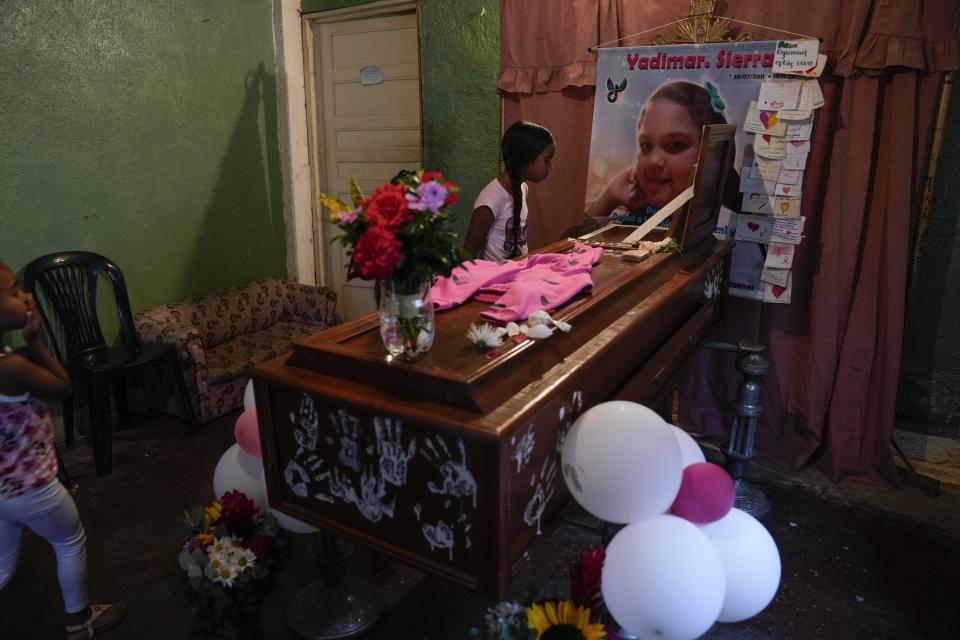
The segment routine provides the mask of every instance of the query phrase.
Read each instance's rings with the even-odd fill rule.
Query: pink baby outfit
[[[51,420],[44,404],[31,398],[28,392],[18,396],[7,396],[0,394],[0,501],[18,497],[43,485],[58,473]],[[0,352],[0,357],[7,355]]]
[[[550,311],[567,302],[581,292],[592,287],[591,269],[603,255],[602,248],[592,248],[578,243],[570,253],[556,254],[533,254],[520,259],[498,262],[479,260],[468,262],[455,269],[448,278],[438,278],[431,290],[431,296],[437,309],[452,308],[475,296],[480,300],[493,303],[490,309],[481,313],[481,318],[500,323],[525,320],[534,310]]]

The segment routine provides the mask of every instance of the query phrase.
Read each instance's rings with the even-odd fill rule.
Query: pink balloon
[[[237,443],[242,450],[249,455],[257,458],[261,458],[262,454],[256,410],[254,406],[243,412],[238,419],[235,426],[235,438]]]
[[[724,517],[734,505],[735,497],[735,489],[733,481],[724,469],[714,464],[703,462],[690,465],[683,469],[681,484],[678,494],[670,509],[671,513],[695,524],[706,524],[714,522]]]

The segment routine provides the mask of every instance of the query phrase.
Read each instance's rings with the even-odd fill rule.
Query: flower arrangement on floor
[[[178,559],[180,567],[186,574],[194,595],[191,599],[195,627],[204,637],[234,639],[250,635],[250,627],[259,628],[258,617],[261,601],[270,585],[278,563],[278,554],[276,542],[277,520],[272,514],[262,510],[242,492],[230,491],[206,507],[196,506],[184,514],[193,534],[181,544]]]
[[[458,200],[458,187],[438,173],[419,170],[415,172],[403,171],[388,183],[378,187],[365,198],[355,179],[351,183],[352,206],[335,197],[321,194],[320,201],[329,211],[330,221],[344,232],[335,239],[345,247],[350,258],[347,276],[377,281],[381,303],[381,334],[390,355],[413,357],[429,349],[433,339],[433,310],[428,298],[430,285],[436,276],[446,276],[467,257],[450,225],[450,209]]]
[[[474,628],[470,630],[470,639],[482,640],[616,640],[615,634],[600,621],[604,611],[600,585],[601,574],[605,553],[601,546],[582,551],[571,569],[571,600],[535,602],[526,608],[516,602],[501,602],[488,610],[484,617],[484,629]]]

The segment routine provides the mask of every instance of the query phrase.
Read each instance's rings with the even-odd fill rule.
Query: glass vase
[[[381,280],[380,285],[379,320],[381,338],[389,355],[398,358],[412,360],[429,350],[434,340],[435,330],[433,305],[430,296],[430,282],[407,283],[395,280]]]

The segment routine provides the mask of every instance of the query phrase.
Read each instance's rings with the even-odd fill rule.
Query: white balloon
[[[213,488],[216,499],[220,499],[224,493],[233,490],[240,491],[253,500],[256,505],[264,509],[268,508],[266,487],[262,460],[249,455],[242,450],[238,444],[234,444],[222,455],[215,469],[213,479]]]
[[[706,462],[705,457],[702,450],[695,440],[684,430],[674,425],[670,425],[674,435],[680,448],[683,469],[692,464]]]
[[[683,477],[680,448],[667,423],[652,410],[633,402],[611,401],[594,406],[578,418],[566,435],[561,455],[563,476],[572,495],[588,511],[602,520],[617,523],[637,522],[666,512],[676,497]]]
[[[726,580],[726,594],[718,619],[722,622],[738,622],[754,616],[763,610],[772,600],[778,588],[781,575],[781,562],[777,546],[767,529],[749,514],[734,508],[720,520],[700,527],[709,540],[714,544],[725,570]]]
[[[605,604],[613,617],[624,629],[641,638],[656,638],[660,640],[691,640],[705,633],[715,622],[724,600],[725,580],[723,566],[713,545],[696,525],[673,515],[663,515],[629,525],[617,533],[608,545],[602,571],[601,588]]]
[[[314,533],[320,529],[301,521],[300,521],[277,510],[273,509],[271,511],[277,519],[279,525],[286,530],[292,533],[304,534]]]
[[[255,400],[254,393],[253,382],[252,378],[248,380],[245,388],[243,400],[243,404],[244,410],[250,409],[250,408],[255,406]]]

